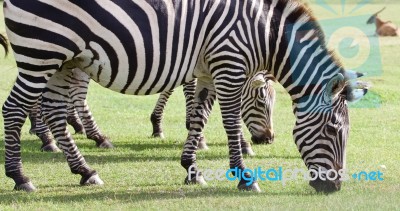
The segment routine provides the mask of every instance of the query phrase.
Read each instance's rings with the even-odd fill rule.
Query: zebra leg
[[[29,114],[28,116],[31,124],[31,127],[29,131],[30,134],[35,135],[36,133],[37,125],[36,127],[37,123],[37,117],[39,109],[37,104],[35,104],[35,105],[32,109],[32,110]]]
[[[174,90],[168,90],[170,91],[165,91],[160,94],[157,102],[155,108],[154,108],[150,118],[152,125],[153,128],[152,137],[158,137],[162,139],[164,138],[164,135],[162,129],[162,122],[164,110],[169,98],[172,94]]]
[[[73,106],[76,110],[82,122],[87,138],[95,141],[97,147],[102,148],[112,148],[114,147],[108,137],[102,134],[90,111],[89,107],[86,100],[90,79],[88,75],[79,69],[75,68],[72,72],[71,78],[69,82],[70,84],[69,92],[69,96],[73,103]]]
[[[52,136],[51,132],[47,126],[42,120],[41,116],[39,114],[40,108],[41,96],[38,101],[35,105],[31,112],[29,114],[29,118],[31,123],[31,127],[29,132],[36,135],[42,142],[41,151],[48,152],[60,152],[60,150],[56,145],[56,143]]]
[[[73,127],[75,132],[75,134],[85,134],[85,130],[83,125],[79,117],[78,113],[75,108],[73,102],[71,101],[73,100],[69,101],[67,111],[68,109],[67,123]]]
[[[216,98],[216,93],[213,84],[206,80],[199,78],[195,93],[193,109],[190,116],[190,127],[188,137],[185,143],[181,158],[181,164],[187,171],[188,175],[185,179],[185,184],[194,184],[207,185],[201,173],[198,169],[196,163],[196,152],[198,149],[198,145],[201,139],[202,135],[202,131],[207,121],[207,118]]]
[[[230,168],[233,176],[239,179],[238,189],[240,190],[261,192],[257,182],[249,173],[243,173],[246,168],[243,160],[241,146],[241,142],[240,144],[242,134],[241,125],[241,99],[243,86],[246,79],[244,75],[242,77],[238,76],[233,79],[230,76],[223,74],[218,74],[213,77],[215,85],[219,103],[221,110],[224,127],[228,137],[228,141],[230,161]],[[230,91],[226,91],[228,87]]]
[[[112,145],[111,141],[106,135],[102,134],[97,124],[98,123],[96,123],[87,103],[87,99],[79,101],[74,101],[74,104],[78,111],[78,113],[81,119],[85,129],[87,138],[95,141],[96,142],[96,146],[100,148],[114,148],[113,143]]]
[[[190,128],[190,117],[192,113],[193,108],[195,92],[196,90],[197,80],[195,79],[191,81],[183,84],[183,90],[186,102],[186,127],[188,131]],[[202,132],[198,145],[198,149],[203,150],[207,150],[209,149],[206,143],[206,140],[203,132]],[[208,114],[211,113],[211,109],[210,111],[204,113]],[[204,118],[208,119],[208,116]],[[202,128],[202,131],[203,131],[204,128]],[[212,108],[213,107],[209,108],[212,109]]]
[[[216,97],[216,92],[214,86],[208,82],[199,79],[197,84],[194,102],[188,139],[186,141],[181,159],[181,164],[187,171],[188,175],[185,179],[185,184],[199,184],[203,185],[206,184],[201,172],[198,169],[196,163],[196,153],[202,134],[201,132],[205,125]],[[229,141],[230,163],[231,168],[236,168],[244,170],[245,166],[242,158],[241,143],[243,143],[245,148],[249,154],[254,154],[251,149],[249,144],[244,140],[242,131],[241,131],[240,108],[241,98],[240,99],[241,90],[239,86],[237,92],[231,92],[236,94],[220,100],[221,110],[223,117],[225,130],[229,131],[228,136]],[[249,185],[245,185],[249,180],[241,179],[238,186],[239,190],[250,190],[259,192],[260,190],[256,181]],[[246,178],[251,178],[249,174],[245,174]],[[233,130],[236,125],[237,130]],[[231,120],[235,118],[238,120]]]
[[[70,134],[67,127],[67,108],[69,97],[68,93],[69,89],[69,79],[71,79],[71,71],[61,71],[55,73],[48,83],[43,93],[42,100],[41,115],[53,134],[58,143],[59,147],[65,155],[72,173],[81,175],[81,179],[80,184],[83,185],[96,184],[101,185],[103,182],[95,171],[89,167],[84,158],[81,154]]]
[[[230,166],[233,176],[239,179],[238,189],[241,190],[261,192],[257,182],[249,173],[243,173],[246,168],[243,160],[240,142],[242,133],[241,128],[240,115],[241,96],[243,85],[245,80],[245,76],[241,77],[236,77],[234,82],[227,84],[225,81],[230,78],[228,76],[219,74],[214,77],[215,87],[211,85],[210,81],[205,80],[203,81],[199,79],[196,91],[194,112],[191,118],[191,128],[188,139],[185,144],[181,159],[181,165],[187,170],[188,174],[185,180],[185,184],[196,183],[203,183],[204,179],[196,164],[196,153],[198,141],[200,134],[197,128],[202,128],[202,122],[196,122],[197,117],[201,116],[205,110],[203,106],[207,106],[207,104],[217,92],[223,120],[223,124],[228,136],[228,141],[230,160]],[[229,92],[226,91],[226,87],[229,87]]]
[[[48,79],[56,70],[56,65],[48,65],[44,67],[50,67],[55,69],[46,69],[41,72],[37,71],[35,76],[26,75],[20,72],[14,85],[9,95],[2,108],[2,113],[4,121],[5,147],[5,172],[6,176],[12,178],[15,183],[14,190],[23,190],[29,192],[37,190],[28,177],[24,175],[21,158],[21,148],[20,141],[21,129],[25,121],[28,114],[37,102],[46,84]],[[27,81],[34,81],[34,84],[25,82]]]
[[[186,101],[186,127],[189,131],[190,123],[190,118],[193,108],[195,92],[197,83],[196,79],[193,80],[187,83],[183,84],[183,89]],[[250,156],[254,156],[255,154],[252,149],[250,143],[247,142],[244,138],[243,134],[240,135],[241,139],[242,153]],[[203,132],[202,132],[200,138],[198,145],[198,149],[202,149],[205,150],[209,149],[206,143],[206,140]],[[205,114],[210,114],[212,110],[212,107],[210,107],[210,110],[205,112]],[[208,117],[209,116],[202,116],[206,119],[204,120],[207,121]],[[202,130],[203,131],[204,127]]]
[[[194,104],[194,99],[196,88],[197,83],[197,79],[194,79],[191,81],[183,84],[183,90],[186,102],[186,127],[188,131],[190,128],[190,117]]]
[[[207,145],[205,137],[203,132],[202,132],[199,140],[198,149],[203,150],[208,150],[209,148]]]

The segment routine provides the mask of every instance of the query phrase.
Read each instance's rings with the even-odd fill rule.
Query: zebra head
[[[273,142],[274,136],[272,118],[273,107],[275,102],[275,90],[272,85],[275,80],[272,75],[261,72],[248,79],[245,84],[243,89],[241,109],[242,113],[242,118],[250,132],[252,136],[253,143],[258,144],[266,143],[269,144]]]
[[[342,176],[345,176],[346,150],[346,146],[349,133],[349,127],[348,102],[356,101],[362,98],[368,91],[368,85],[354,79],[363,75],[352,71],[346,71],[331,78],[327,84],[322,96],[320,96],[320,105],[312,108],[312,112],[306,107],[304,112],[296,111],[297,119],[293,133],[298,148],[304,161],[310,172],[310,185],[318,191],[328,193],[340,190],[341,186]]]

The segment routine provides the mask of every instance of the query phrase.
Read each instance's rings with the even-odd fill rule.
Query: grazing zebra
[[[253,78],[258,81],[260,87],[253,87],[251,83],[246,83],[243,90],[242,101],[242,117],[252,135],[253,142],[257,144],[268,143],[272,143],[274,137],[272,123],[272,110],[275,100],[275,91],[272,85],[274,79],[271,75],[264,73],[259,73]],[[67,123],[73,126],[76,133],[82,133],[86,130],[87,138],[94,140],[99,148],[113,148],[113,146],[107,137],[101,133],[90,111],[86,101],[86,97],[90,80],[89,76],[78,69],[74,69],[71,78],[68,78],[69,88],[69,95]],[[36,134],[42,142],[41,151],[57,152],[60,151],[52,138],[50,130],[42,120],[39,114],[39,107],[37,103],[30,113],[29,118],[32,124],[30,131],[31,134]],[[162,92],[151,117],[153,129],[157,127],[158,131],[161,131],[161,122],[163,110],[157,108],[165,108],[166,103],[173,90]],[[194,99],[194,93],[196,85],[196,80],[193,80],[188,83],[183,84],[186,101],[186,126],[189,131],[189,121]],[[242,135],[241,140],[242,154],[255,155],[250,144],[246,141]],[[203,135],[198,146],[199,149],[208,149]],[[158,132],[159,137],[162,133]]]
[[[172,88],[172,90],[161,92],[152,113],[150,119],[153,129],[152,135],[153,137],[157,137],[164,138],[164,134],[162,128],[162,121],[165,107],[167,103],[169,98],[172,94],[174,90]],[[185,97],[186,105],[186,127],[189,131],[190,125],[190,114],[192,110],[194,100],[194,96],[196,85],[196,80],[191,80],[191,81],[183,84],[183,92]]]
[[[86,162],[71,137],[66,126],[66,114],[68,98],[68,83],[64,80],[72,74],[71,69],[78,67],[102,86],[124,94],[146,95],[170,90],[197,77],[194,107],[191,117],[189,132],[181,158],[181,165],[187,170],[196,171],[185,179],[185,183],[201,183],[201,174],[196,167],[196,151],[206,115],[217,97],[220,105],[223,123],[228,139],[230,167],[242,170],[246,169],[242,156],[240,142],[241,131],[240,108],[243,85],[259,71],[268,70],[291,96],[296,123],[293,132],[294,140],[306,166],[323,177],[331,170],[338,170],[345,167],[345,147],[348,139],[349,123],[347,102],[361,98],[368,91],[351,80],[356,78],[354,72],[346,72],[338,60],[325,46],[322,30],[309,10],[296,0],[161,0],[157,1],[129,0],[102,1],[98,0],[73,1],[34,0],[28,1],[4,0],[4,12],[7,34],[14,52],[19,72],[17,79],[2,109],[5,127],[5,174],[14,180],[16,189],[31,191],[36,189],[22,170],[20,139],[20,132],[27,115],[42,93],[42,114],[66,157],[72,173],[82,175],[81,184],[102,184],[100,177]],[[309,184],[318,191],[332,192],[340,189],[340,179],[332,180],[318,178]],[[239,180],[238,189],[260,191],[257,181],[245,185],[252,175],[235,175]],[[61,126],[66,129],[56,131]]]
[[[69,84],[68,95],[69,96],[67,121],[68,124],[72,125],[76,133],[86,133],[87,138],[95,141],[97,147],[104,148],[114,148],[108,137],[102,134],[89,109],[86,99],[90,79],[87,74],[78,69],[72,69],[73,74],[72,74],[66,79]],[[41,139],[42,143],[41,150],[46,151],[55,152],[59,151],[58,147],[55,144],[50,131],[46,124],[42,120],[39,113],[40,105],[36,104],[36,107],[30,112],[29,116],[32,126],[29,133],[35,134]]]
[[[248,86],[244,86],[241,108],[242,114],[242,118],[252,135],[252,140],[254,144],[268,143],[272,143],[274,138],[272,119],[272,108],[274,107],[275,97],[275,90],[271,84],[276,80],[269,74],[264,74],[265,85],[258,89],[255,89],[248,84]],[[169,98],[172,94],[174,90],[170,90],[161,93],[150,118],[153,129],[152,137],[157,137],[164,138],[162,127],[162,121],[164,110]],[[190,113],[191,113],[194,101],[194,96],[196,85],[196,80],[191,81],[183,84],[183,90],[186,101],[186,128],[190,130]],[[201,136],[198,146],[199,149],[206,149],[208,148],[205,142],[204,136]],[[242,146],[250,146],[244,139],[241,141],[242,153],[247,153],[246,147]],[[259,103],[254,96],[259,96],[264,98]]]

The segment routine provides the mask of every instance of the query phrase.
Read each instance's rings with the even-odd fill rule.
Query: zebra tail
[[[8,52],[8,45],[6,37],[4,35],[0,34],[0,45],[2,45],[5,50],[5,56],[7,56]]]

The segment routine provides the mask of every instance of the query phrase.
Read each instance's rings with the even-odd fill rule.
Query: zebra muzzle
[[[312,186],[317,192],[322,193],[328,194],[331,193],[338,191],[341,189],[341,181],[339,180],[323,180],[319,178],[316,179],[309,182],[310,186]]]
[[[274,133],[270,130],[266,130],[264,133],[255,135],[254,136],[253,134],[251,139],[254,144],[272,144],[274,140]]]

